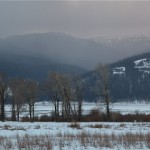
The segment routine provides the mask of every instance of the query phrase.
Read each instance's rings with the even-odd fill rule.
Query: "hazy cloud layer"
[[[8,1],[4,2],[0,1],[0,37],[5,37],[11,35],[21,34],[35,32],[49,32],[53,31],[62,32],[68,33],[75,36],[85,37],[106,36],[118,36],[126,34],[150,34],[150,2],[146,1],[142,1],[136,2],[132,1],[124,2],[111,1],[107,2],[99,1],[90,2],[84,1],[59,1],[53,2],[55,1],[36,2],[38,1],[27,2],[21,1],[23,2],[12,1],[14,2]]]

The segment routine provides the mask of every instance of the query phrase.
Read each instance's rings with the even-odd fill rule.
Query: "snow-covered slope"
[[[143,58],[133,61],[134,63],[134,68],[143,73],[150,73],[150,58]],[[112,68],[113,75],[117,75],[115,74],[120,75],[125,75],[126,69],[127,68],[122,66],[120,67],[116,67]]]
[[[113,72],[113,74],[121,74],[119,75],[125,74],[125,69],[127,68],[123,67],[114,67],[116,68],[112,68]]]
[[[141,59],[134,61],[135,67],[136,68],[140,71],[144,73],[150,73],[150,58],[144,58],[142,59]]]
[[[126,59],[120,61],[110,65],[110,71],[111,69],[110,78],[110,85],[109,83],[111,98],[114,101],[126,100],[141,99],[149,100],[150,98],[150,53],[142,53],[144,54],[137,55],[133,57],[130,57]],[[96,74],[94,71],[90,73],[85,77],[88,83],[89,88],[87,93],[89,96],[90,97],[96,97],[95,99],[99,97],[97,96],[98,97],[95,96],[93,91],[94,87],[99,79],[95,74]]]

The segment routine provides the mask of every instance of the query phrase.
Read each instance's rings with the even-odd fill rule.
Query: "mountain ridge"
[[[98,62],[102,61],[103,62],[111,62],[115,61],[117,57],[115,53],[111,53],[116,51],[100,43],[98,43],[90,39],[87,39],[74,37],[70,35],[62,33],[48,32],[50,33],[39,33],[13,36],[3,39],[0,40],[0,51],[14,52],[15,53],[27,55],[36,55],[49,57],[52,61],[79,66],[90,70],[94,68]]]
[[[54,62],[51,61],[51,60],[40,57],[19,55],[12,54],[10,55],[6,54],[0,55],[0,71],[5,73],[8,77],[12,78],[13,77],[18,77],[35,80],[42,81],[46,79],[49,71],[59,72],[62,73],[69,74],[74,75],[72,74],[78,75],[76,74],[81,74],[87,71],[87,70],[77,66],[65,64],[61,64]]]
[[[110,89],[110,93],[112,101],[119,101],[124,100],[122,101],[129,100],[127,101],[138,100],[149,100],[150,98],[150,52],[149,52],[137,55],[124,59],[115,63],[109,65],[110,71],[110,78],[109,83]],[[91,101],[95,100],[99,98],[99,94],[97,96],[93,89],[95,88],[97,83],[99,79],[96,73],[93,69],[93,71],[88,72],[83,75],[83,79],[86,80],[87,83],[86,83],[89,87],[86,94],[87,94],[87,99],[92,98],[88,100]]]

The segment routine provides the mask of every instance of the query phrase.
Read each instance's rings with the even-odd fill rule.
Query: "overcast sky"
[[[50,1],[44,2],[39,2],[35,1],[29,2],[19,2],[15,1],[11,2],[12,1],[4,2],[0,1],[0,37],[5,37],[11,35],[39,32],[64,32],[75,36],[82,37],[112,36],[129,35],[150,35],[150,1],[132,2],[128,1],[124,2],[118,2],[116,1],[110,2],[97,1],[93,2],[81,1],[77,1],[60,1],[54,2]]]

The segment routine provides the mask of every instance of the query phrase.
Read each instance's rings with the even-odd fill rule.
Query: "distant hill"
[[[150,98],[150,53],[145,53],[143,54],[128,58],[118,62],[111,65],[112,70],[111,83],[112,86],[111,87],[114,98],[120,98],[125,99],[123,98],[130,99],[145,99],[149,100]],[[121,69],[122,67],[122,71]]]
[[[123,59],[128,57],[133,56],[137,54],[141,54],[146,52],[150,52],[150,36],[143,36],[135,35],[133,36],[128,36],[112,37],[104,37],[96,38],[93,40],[104,45],[111,48],[116,50],[116,53],[121,52],[121,53],[120,57],[117,58]],[[118,53],[117,55],[119,56]]]
[[[33,34],[13,36],[5,39],[0,39],[0,72],[4,72],[10,77],[21,77],[30,79],[43,80],[46,78],[49,71],[55,71],[64,73],[75,74],[81,74],[86,84],[87,90],[85,95],[85,99],[91,100],[95,100],[97,96],[94,89],[97,82],[97,77],[94,71],[88,72],[86,70],[94,70],[95,66],[98,62],[109,63],[111,72],[110,81],[110,90],[112,99],[116,101],[123,99],[150,99],[150,38],[146,37],[128,37],[116,39],[99,39],[100,41],[95,40],[91,39],[84,39],[75,37],[62,33],[57,33],[51,32],[49,33]],[[115,61],[128,56],[130,56],[126,59],[122,59],[121,61]],[[138,55],[131,57],[131,55],[136,53],[140,55]],[[147,53],[139,54],[139,53],[145,52],[146,50]]]
[[[118,53],[114,53],[114,50],[100,43],[98,43],[90,39],[84,39],[75,37],[62,33],[48,32],[50,33],[38,33],[34,34],[22,35],[12,36],[5,39],[1,39],[0,42],[0,53],[4,52],[13,53],[21,55],[34,56],[42,57],[41,56],[49,58],[50,60],[54,62],[73,65],[92,70],[99,61],[106,62],[113,62],[116,60]]]
[[[112,63],[124,58],[128,57],[145,52],[149,52],[150,46],[150,37],[142,36],[137,36],[113,38],[105,38],[89,39],[85,39],[71,36],[67,34],[63,33],[51,32],[47,32],[49,33],[38,33],[23,35],[19,35],[8,37],[4,39],[0,39],[0,54],[4,52],[13,53],[18,55],[42,57],[45,57],[49,59],[54,62],[59,63],[68,64],[82,67],[87,69],[90,70],[94,69],[97,64],[97,63],[101,62],[106,63]]]
[[[122,60],[112,64],[110,64],[110,73],[111,71],[110,78],[110,89],[111,97],[113,101],[122,100],[146,100],[150,100],[150,53],[146,53],[138,55]],[[86,96],[92,99],[94,99],[97,97],[95,92],[93,90],[98,79],[96,73],[93,71],[90,72],[85,74],[84,75],[83,77],[89,87],[87,91],[88,91]]]
[[[47,76],[49,71],[54,71],[62,73],[71,74],[75,75],[84,73],[86,70],[82,68],[76,66],[64,64],[61,64],[50,61],[50,60],[43,57],[29,56],[20,55],[8,53],[4,53],[0,55],[0,72],[4,72],[8,77],[19,77],[28,79],[32,79],[40,81],[41,81],[48,77]]]

